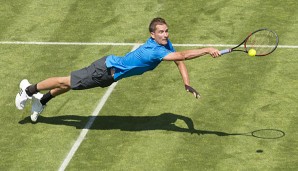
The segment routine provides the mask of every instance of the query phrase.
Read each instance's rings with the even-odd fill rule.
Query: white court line
[[[28,42],[20,41],[0,41],[0,44],[17,45],[80,45],[78,46],[85,45],[95,46],[102,45],[123,46],[138,46],[142,44],[143,43],[122,43],[104,42],[36,42],[32,41]],[[235,44],[173,44],[173,46],[182,47],[233,47],[237,45]],[[297,45],[278,45],[278,48],[297,49],[298,47]]]
[[[19,45],[80,45],[78,46],[85,45],[92,45],[90,46],[99,45],[104,45],[121,46],[132,46],[141,45],[138,43],[121,43],[103,42],[33,42],[13,41],[2,41],[4,42],[0,42],[0,44],[4,44]]]
[[[74,144],[66,157],[61,165],[59,169],[59,171],[64,171],[77,150],[84,139],[89,130],[93,123],[96,117],[99,113],[103,107],[107,100],[117,84],[117,81],[110,86],[104,95],[101,99],[95,110],[93,111],[92,116],[88,121],[84,128],[81,132],[79,136]],[[131,51],[132,51],[139,47],[139,45],[134,45],[134,46]]]

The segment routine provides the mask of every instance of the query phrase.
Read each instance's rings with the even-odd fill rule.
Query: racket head
[[[244,42],[244,47],[247,54],[249,50],[252,49],[256,50],[256,55],[254,56],[265,56],[270,54],[277,48],[279,40],[278,35],[273,31],[266,28],[262,28],[253,32],[246,38]]]

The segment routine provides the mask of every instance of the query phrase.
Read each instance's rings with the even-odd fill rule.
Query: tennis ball
[[[251,49],[248,51],[248,55],[252,57],[256,55],[256,50],[255,49]]]

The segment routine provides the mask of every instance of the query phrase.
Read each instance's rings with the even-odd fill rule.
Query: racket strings
[[[252,48],[256,50],[256,55],[265,55],[270,53],[274,51],[276,48],[278,42],[277,39],[276,34],[268,30],[262,30],[252,34],[246,41],[246,48],[247,50],[252,49]]]

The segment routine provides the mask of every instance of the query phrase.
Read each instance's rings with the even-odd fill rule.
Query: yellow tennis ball
[[[251,49],[248,51],[248,55],[252,57],[256,55],[256,50],[255,49]]]

